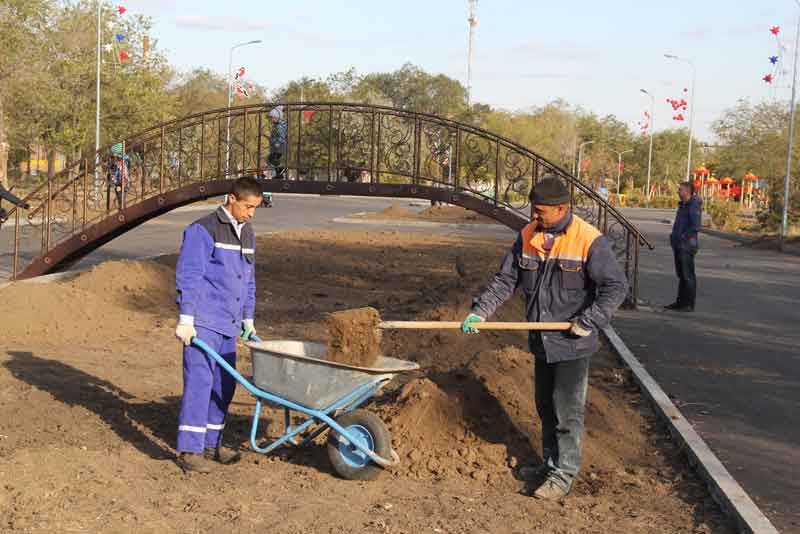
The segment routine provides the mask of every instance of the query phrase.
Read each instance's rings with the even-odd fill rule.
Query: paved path
[[[670,226],[659,221],[672,218],[672,211],[626,210],[627,214],[657,246],[655,251],[643,253],[641,259],[641,298],[652,303],[652,310],[624,311],[615,320],[615,326],[626,343],[671,397],[727,467],[781,532],[800,532],[800,340],[800,258],[769,251],[752,250],[718,238],[701,235],[701,249],[697,257],[698,292],[697,311],[693,314],[677,314],[659,310],[660,306],[674,300],[677,285],[668,238]]]
[[[319,228],[335,228],[352,231],[358,229],[378,231],[395,227],[391,222],[381,225],[366,224],[360,225],[331,222],[337,218],[343,218],[354,213],[381,211],[397,201],[406,209],[417,210],[430,206],[429,202],[422,200],[276,194],[274,208],[259,208],[253,224],[258,233],[280,230]],[[194,204],[169,213],[143,224],[101,247],[73,266],[72,269],[81,269],[107,260],[138,258],[168,253],[175,253],[179,250],[183,228],[215,207],[210,204]],[[503,236],[496,227],[481,231],[481,224],[459,230],[451,228],[432,229],[423,227],[417,228],[401,226],[403,232],[432,233],[463,235],[476,231],[487,237]],[[0,253],[10,252],[13,236],[13,225],[8,224],[0,232]],[[0,281],[7,280],[11,269],[10,254],[0,259]],[[508,231],[509,240],[513,240],[513,232]]]

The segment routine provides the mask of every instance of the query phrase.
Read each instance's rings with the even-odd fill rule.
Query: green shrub
[[[739,216],[740,207],[738,203],[732,202],[709,202],[704,205],[705,212],[711,217],[712,224],[715,228],[723,231],[734,232],[738,230],[741,226],[742,222]]]

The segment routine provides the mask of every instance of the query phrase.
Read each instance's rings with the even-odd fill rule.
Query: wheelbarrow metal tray
[[[252,355],[253,381],[258,388],[295,403],[312,409],[319,410],[326,408],[349,393],[370,382],[382,379],[389,379],[396,374],[418,369],[418,365],[412,362],[381,356],[372,368],[365,368],[324,360],[326,349],[325,344],[300,341],[276,340],[277,341],[251,342],[247,343]]]

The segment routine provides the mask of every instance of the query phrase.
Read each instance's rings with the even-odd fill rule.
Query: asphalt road
[[[646,302],[638,311],[621,311],[614,322],[623,339],[703,436],[720,459],[782,532],[800,532],[800,410],[800,311],[800,258],[774,252],[754,250],[716,238],[701,235],[701,250],[697,258],[698,290],[697,311],[693,314],[678,314],[661,311],[660,306],[674,300],[676,284],[668,238],[671,210],[625,210],[626,215],[655,243],[656,250],[641,252],[640,298]],[[291,229],[324,228],[354,229],[361,226],[332,223],[332,219],[363,211],[378,211],[391,205],[391,199],[276,195],[275,208],[259,210],[253,225],[259,233]],[[81,268],[110,259],[135,258],[178,251],[182,228],[214,206],[194,205],[153,220],[103,246],[74,267]],[[429,233],[433,231],[468,235],[466,231],[402,227],[402,231]],[[471,231],[503,238],[505,234],[477,228]],[[402,200],[406,208],[423,207],[425,202]],[[0,231],[0,243],[9,239],[9,228]]]
[[[696,313],[688,314],[663,311],[660,307],[675,300],[677,285],[668,237],[671,226],[660,221],[672,218],[673,211],[651,210],[627,210],[626,214],[656,245],[656,250],[642,252],[640,296],[649,307],[619,313],[614,323],[624,341],[669,395],[734,476],[781,532],[800,533],[800,338],[800,258],[770,251],[756,250],[706,235],[700,235],[700,251],[696,259],[698,290]]]

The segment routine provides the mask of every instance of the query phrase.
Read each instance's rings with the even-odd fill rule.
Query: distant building
[[[23,160],[19,165],[20,172],[33,175],[37,175],[41,173],[47,173],[48,167],[47,149],[42,145],[37,144],[29,147],[29,155],[27,160]],[[64,169],[65,165],[65,159],[64,155],[56,151],[54,154],[54,171],[58,172]]]

